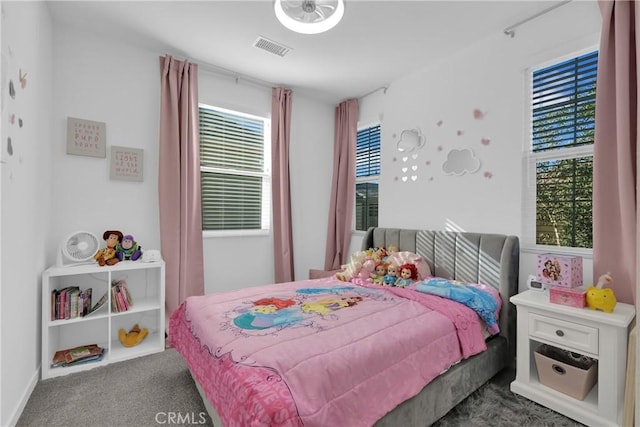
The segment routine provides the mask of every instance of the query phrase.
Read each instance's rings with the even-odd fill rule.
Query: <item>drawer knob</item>
[[[564,375],[566,372],[565,368],[556,364],[552,364],[552,368],[554,372],[560,375]]]
[[[563,337],[564,336],[564,332],[561,330],[556,330],[556,335],[560,337]]]

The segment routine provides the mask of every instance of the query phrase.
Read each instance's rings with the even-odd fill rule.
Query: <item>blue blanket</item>
[[[440,278],[426,280],[416,285],[416,290],[425,293],[439,296],[457,301],[474,310],[486,323],[488,331],[493,334],[499,333],[499,328],[495,314],[498,304],[490,293],[464,283]]]

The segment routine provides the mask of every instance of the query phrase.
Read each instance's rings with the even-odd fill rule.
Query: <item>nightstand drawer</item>
[[[581,325],[576,323],[569,322],[546,316],[531,313],[529,316],[529,333],[532,338],[541,338],[551,343],[555,343],[561,346],[566,346],[579,351],[584,351],[596,356],[598,355],[598,329]]]

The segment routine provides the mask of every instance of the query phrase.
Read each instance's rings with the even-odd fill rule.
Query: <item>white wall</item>
[[[596,2],[572,2],[518,28],[515,38],[506,37],[498,27],[494,36],[480,41],[421,71],[392,82],[386,94],[377,93],[364,99],[360,105],[369,117],[382,117],[382,174],[380,182],[379,226],[458,230],[523,235],[522,215],[523,149],[528,142],[526,111],[528,100],[525,87],[526,69],[590,48],[596,48],[599,41],[600,15]],[[447,175],[440,170],[450,149],[470,148],[481,163],[478,171],[460,176]],[[419,129],[426,138],[425,147],[407,154],[396,151],[396,145],[404,129]],[[527,276],[535,271],[535,254],[522,252],[520,288],[525,285]],[[589,284],[592,279],[592,261],[586,257],[584,264],[584,281]],[[476,109],[485,115],[482,119],[473,118]],[[353,247],[359,247],[361,239],[354,239]],[[482,138],[489,140],[489,144],[482,144]]]
[[[77,230],[85,230],[95,233],[101,240],[104,230],[116,229],[133,235],[143,249],[160,248],[157,179],[159,119],[159,60],[157,54],[57,25],[54,29],[54,107],[52,111],[53,130],[52,159],[55,169],[52,177],[54,206],[52,220],[56,245],[68,234]],[[99,158],[66,154],[66,130],[67,116],[106,123],[107,158]],[[110,146],[125,146],[144,149],[144,182],[109,180]],[[52,245],[49,249],[52,262],[57,246]]]
[[[51,153],[52,61],[51,24],[47,8],[41,2],[2,2],[2,129],[0,151],[2,180],[1,193],[2,217],[1,221],[1,240],[0,339],[2,343],[0,358],[0,425],[14,425],[38,379],[40,362],[40,307],[41,283],[40,276],[47,264],[45,249],[51,229]],[[13,82],[16,98],[10,98],[8,91],[9,80]],[[13,155],[7,152],[7,138],[12,140]],[[27,78],[24,89],[20,83],[20,73]],[[14,114],[13,125],[8,118]],[[22,118],[22,128],[18,125]]]
[[[69,28],[55,27],[55,91],[56,107],[53,114],[55,143],[53,157],[56,168],[53,195],[56,205],[53,215],[56,242],[74,230],[85,229],[100,235],[107,229],[117,229],[133,234],[144,248],[159,248],[159,231],[157,177],[159,97],[159,72],[158,57],[167,52],[154,52]],[[328,209],[324,208],[330,195],[331,168],[317,168],[316,164],[330,163],[333,150],[333,107],[294,92],[291,135],[292,207],[294,214],[294,236],[307,242],[308,236],[325,236]],[[211,292],[269,283],[274,281],[273,244],[272,235],[236,237],[208,237],[204,239],[205,291]],[[67,155],[65,146],[66,116],[106,122],[107,130],[107,145],[129,146],[144,149],[144,183],[109,180],[108,159]],[[200,102],[262,116],[271,117],[271,88],[215,74],[200,66],[199,89]],[[312,246],[298,244],[295,262],[297,278],[305,278],[309,268],[323,264],[324,255],[324,237]]]

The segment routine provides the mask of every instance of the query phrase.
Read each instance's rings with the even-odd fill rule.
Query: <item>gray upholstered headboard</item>
[[[373,247],[387,247],[393,243],[402,251],[410,251],[421,255],[429,265],[432,275],[459,280],[465,282],[490,285],[498,289],[502,298],[502,307],[499,321],[501,333],[508,341],[508,363],[512,364],[515,357],[515,327],[516,315],[515,308],[509,301],[510,297],[518,292],[519,263],[519,237],[496,234],[384,228],[369,228],[361,244],[363,250]]]

